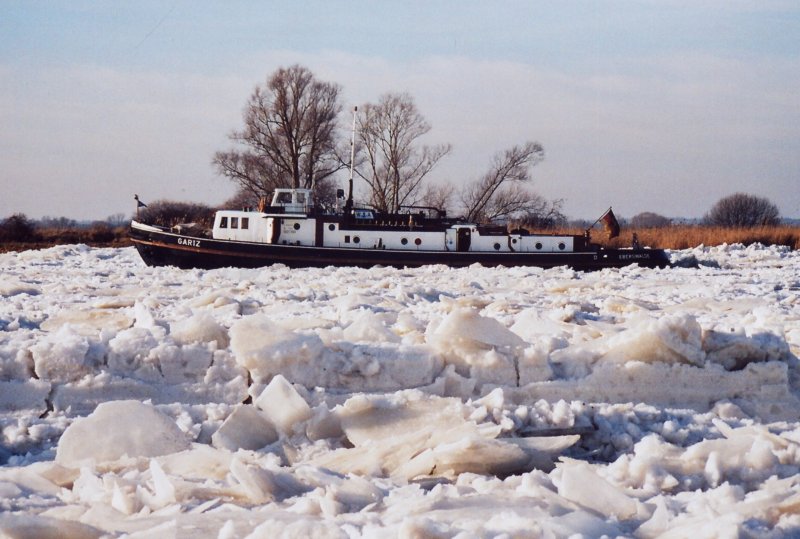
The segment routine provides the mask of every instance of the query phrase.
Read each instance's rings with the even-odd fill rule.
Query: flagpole
[[[591,229],[605,217],[612,209],[611,205],[607,211],[603,213],[600,217],[596,219],[596,221],[591,224],[585,231],[585,235],[588,236]]]

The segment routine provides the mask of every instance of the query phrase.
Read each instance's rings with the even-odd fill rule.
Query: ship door
[[[469,251],[471,242],[471,229],[467,227],[457,228],[456,245],[456,251],[463,252]]]

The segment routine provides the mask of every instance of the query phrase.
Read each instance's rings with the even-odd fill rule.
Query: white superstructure
[[[313,211],[311,189],[277,189],[270,206],[261,211],[243,210],[221,210],[216,213],[213,229],[213,239],[285,245],[371,249],[442,251],[513,252],[571,252],[575,249],[574,236],[529,235],[522,233],[509,233],[474,224],[431,221],[418,214],[395,215],[383,218],[371,210],[355,209],[351,216],[318,214]]]

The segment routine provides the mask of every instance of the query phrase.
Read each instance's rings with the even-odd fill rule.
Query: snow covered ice
[[[783,248],[737,245],[672,252],[673,259],[695,257],[700,267],[647,270],[635,267],[581,274],[565,268],[371,268],[178,270],[146,267],[133,249],[94,249],[79,245],[0,255],[0,537],[371,537],[800,537],[800,254]]]

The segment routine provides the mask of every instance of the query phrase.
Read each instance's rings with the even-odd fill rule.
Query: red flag
[[[620,227],[618,222],[611,208],[609,208],[607,212],[600,218],[606,231],[608,234],[609,239],[611,239],[619,236],[620,231]]]

